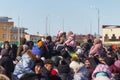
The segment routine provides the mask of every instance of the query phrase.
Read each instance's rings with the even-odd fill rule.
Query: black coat
[[[45,59],[51,58],[50,57],[49,52],[45,46],[44,45],[39,48],[41,51],[41,57],[45,57]],[[46,45],[46,44],[45,43],[45,45]]]
[[[11,78],[11,74],[14,70],[14,65],[12,60],[10,56],[9,55],[5,55],[1,57],[3,58],[0,59],[0,65],[4,67],[5,69],[5,74],[10,78]]]
[[[26,74],[22,76],[19,80],[45,80],[45,78],[41,76],[41,74],[30,73],[26,73]]]
[[[50,72],[44,67],[41,69],[41,74],[45,79],[46,80],[50,80],[51,76],[52,76]]]

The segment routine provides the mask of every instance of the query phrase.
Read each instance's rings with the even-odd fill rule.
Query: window
[[[13,38],[15,40],[17,40],[18,36],[17,38],[17,35],[14,35]]]
[[[6,39],[6,34],[3,34],[3,38]]]
[[[104,39],[104,41],[109,41],[109,37],[108,34],[105,34]]]
[[[7,30],[7,27],[5,26],[3,26],[3,30]]]

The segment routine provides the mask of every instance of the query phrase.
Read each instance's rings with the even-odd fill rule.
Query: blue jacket
[[[34,65],[35,56],[33,55],[31,51],[26,52],[28,53],[23,54],[22,58],[19,62],[15,67],[15,69],[13,73],[13,75],[15,75],[19,78],[20,78],[26,73],[33,73],[32,69]]]

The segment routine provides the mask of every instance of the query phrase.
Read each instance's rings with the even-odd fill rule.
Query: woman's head
[[[86,68],[90,68],[91,66],[91,64],[89,58],[87,59],[85,59],[84,63]]]

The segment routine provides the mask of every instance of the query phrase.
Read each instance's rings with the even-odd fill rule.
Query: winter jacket
[[[13,73],[13,75],[17,75],[18,78],[22,77],[25,73],[32,73],[34,71],[32,69],[34,65],[34,62],[36,58],[35,57],[30,50],[28,51],[26,52],[28,53],[23,54],[22,58],[19,62],[15,67],[15,69]]]
[[[59,74],[59,75],[61,79],[62,80],[73,80],[72,77],[72,75],[68,73],[61,73],[63,74]]]
[[[93,80],[96,78],[96,74],[100,72],[103,72],[107,74],[107,78],[108,77],[112,79],[112,76],[109,66],[104,64],[99,64],[95,69],[93,72],[92,77]]]
[[[28,73],[24,75],[18,80],[45,80],[45,78],[41,76],[41,74],[29,73]]]
[[[75,36],[74,34],[69,36],[67,41],[65,41],[64,45],[71,46],[72,47],[76,47]]]
[[[87,75],[87,70],[84,65],[83,63],[79,63],[75,61],[72,61],[69,66],[71,66],[69,67],[73,70],[74,74],[74,80],[88,80]]]
[[[0,60],[0,64],[5,70],[5,75],[6,75],[10,78],[11,78],[11,74],[14,70],[14,65],[12,60],[11,57],[10,57],[8,52],[7,49],[4,49],[1,51],[2,57]]]
[[[50,56],[52,57],[53,55],[54,46],[55,46],[54,42],[51,41],[51,42],[46,43],[47,47],[48,47]]]
[[[95,56],[103,53],[103,47],[101,43],[99,43],[94,45],[93,45],[90,50],[89,55],[91,55]]]
[[[38,48],[41,50],[41,57],[45,57],[45,59],[51,58],[50,57],[49,50],[46,44],[45,42],[41,47]]]
[[[79,72],[74,74],[74,79],[72,80],[87,80],[89,79],[85,76],[83,74],[80,70]]]
[[[41,77],[42,75],[45,79],[46,80],[51,80],[51,76],[52,77],[50,70],[49,72],[44,66],[41,70]]]

